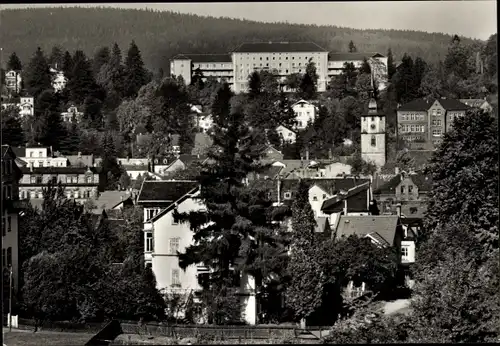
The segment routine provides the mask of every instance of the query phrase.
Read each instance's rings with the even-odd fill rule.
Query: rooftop
[[[328,58],[329,61],[360,61],[366,58],[368,59],[372,57],[383,57],[385,56],[381,54],[376,52],[357,52],[353,53],[343,52],[330,52]]]
[[[230,54],[178,54],[171,59],[174,60],[190,60],[194,63],[231,63],[232,59]]]
[[[396,175],[386,183],[377,188],[372,192],[375,194],[394,194],[396,189],[405,177],[409,177],[418,188],[420,192],[429,192],[432,188],[432,181],[430,177],[425,175],[421,171],[413,173],[405,174],[401,173]]]
[[[239,53],[257,53],[261,52],[266,53],[293,52],[327,52],[326,50],[315,43],[311,42],[256,42],[252,43],[243,43],[232,52]]]
[[[470,107],[456,99],[440,98],[442,99],[417,99],[405,104],[398,108],[398,111],[427,111],[433,105],[435,101],[438,101],[445,110],[453,111],[454,110],[466,110],[470,108]]]
[[[399,217],[394,215],[382,215],[376,216],[372,215],[362,216],[349,216],[341,215],[336,228],[336,239],[344,236],[348,237],[352,235],[364,236],[370,234],[376,239],[380,236],[384,240],[391,245],[394,245],[396,231],[399,221]],[[378,234],[378,236],[374,234]]]
[[[22,173],[27,174],[33,173],[34,174],[83,174],[90,170],[94,174],[99,173],[97,167],[31,167],[33,168],[27,167],[21,167]]]
[[[95,202],[96,207],[100,209],[112,209],[122,202],[132,197],[128,191],[103,191]]]
[[[172,203],[180,198],[193,189],[198,186],[198,182],[194,181],[170,180],[155,180],[151,181],[144,181],[144,182],[139,193],[138,203],[147,201],[166,202]]]

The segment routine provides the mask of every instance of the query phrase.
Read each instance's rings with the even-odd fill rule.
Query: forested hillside
[[[98,47],[111,45],[116,41],[120,47],[126,47],[133,39],[140,46],[146,66],[154,71],[161,67],[167,72],[169,66],[168,59],[178,53],[224,53],[233,49],[239,44],[246,41],[313,41],[331,51],[348,51],[348,44],[352,40],[359,51],[387,53],[387,48],[391,48],[396,60],[400,60],[404,53],[414,56],[418,56],[431,63],[444,59],[452,36],[438,33],[427,33],[416,31],[378,30],[361,30],[328,26],[297,25],[281,23],[271,24],[225,18],[215,18],[169,12],[160,12],[139,10],[102,8],[46,8],[11,10],[0,11],[0,36],[5,58],[15,51],[22,61],[28,61],[38,46],[49,53],[53,46],[59,45],[66,51],[83,50],[88,56],[93,56]],[[464,38],[463,43],[471,43],[472,40]]]

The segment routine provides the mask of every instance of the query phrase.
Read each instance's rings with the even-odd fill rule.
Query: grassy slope
[[[32,331],[14,330],[11,332],[5,331],[4,334],[3,343],[8,346],[38,346],[42,345],[61,346],[82,346],[92,338],[94,334],[78,333],[50,332],[46,331],[40,331],[34,334]]]
[[[48,55],[53,45],[60,45],[66,50],[83,49],[87,55],[92,55],[99,46],[109,45],[116,41],[125,53],[131,40],[135,40],[142,52],[146,65],[153,70],[161,67],[168,71],[168,59],[179,52],[190,53],[226,53],[244,41],[313,41],[331,51],[347,51],[348,43],[352,40],[360,51],[378,51],[385,54],[390,46],[398,59],[406,52],[423,57],[426,61],[435,62],[444,57],[452,36],[436,33],[427,33],[414,31],[378,30],[360,30],[330,26],[319,26],[296,25],[280,23],[270,24],[224,18],[214,18],[168,12],[157,12],[141,10],[130,10],[106,8],[73,8],[47,8],[12,10],[0,11],[0,20],[1,24],[0,37],[4,50],[4,62],[14,50],[25,64],[39,45]]]

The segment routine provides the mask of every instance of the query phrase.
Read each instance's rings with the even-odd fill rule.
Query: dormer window
[[[318,200],[317,196],[313,196],[313,201],[318,201]]]

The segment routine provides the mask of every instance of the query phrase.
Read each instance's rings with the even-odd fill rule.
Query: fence
[[[293,326],[258,325],[254,326],[244,325],[190,325],[168,324],[153,322],[141,325],[136,321],[124,321],[120,321],[122,330],[124,334],[135,334],[176,338],[212,338],[218,340],[258,340],[281,339],[295,338],[297,327]],[[99,332],[107,323],[87,323],[85,324],[62,321],[53,322],[46,321],[38,328],[49,331],[90,333],[94,334]],[[34,320],[18,318],[18,329],[32,329],[35,325]],[[325,331],[331,327],[309,327],[305,330],[312,331]],[[4,321],[6,321],[5,314]]]

